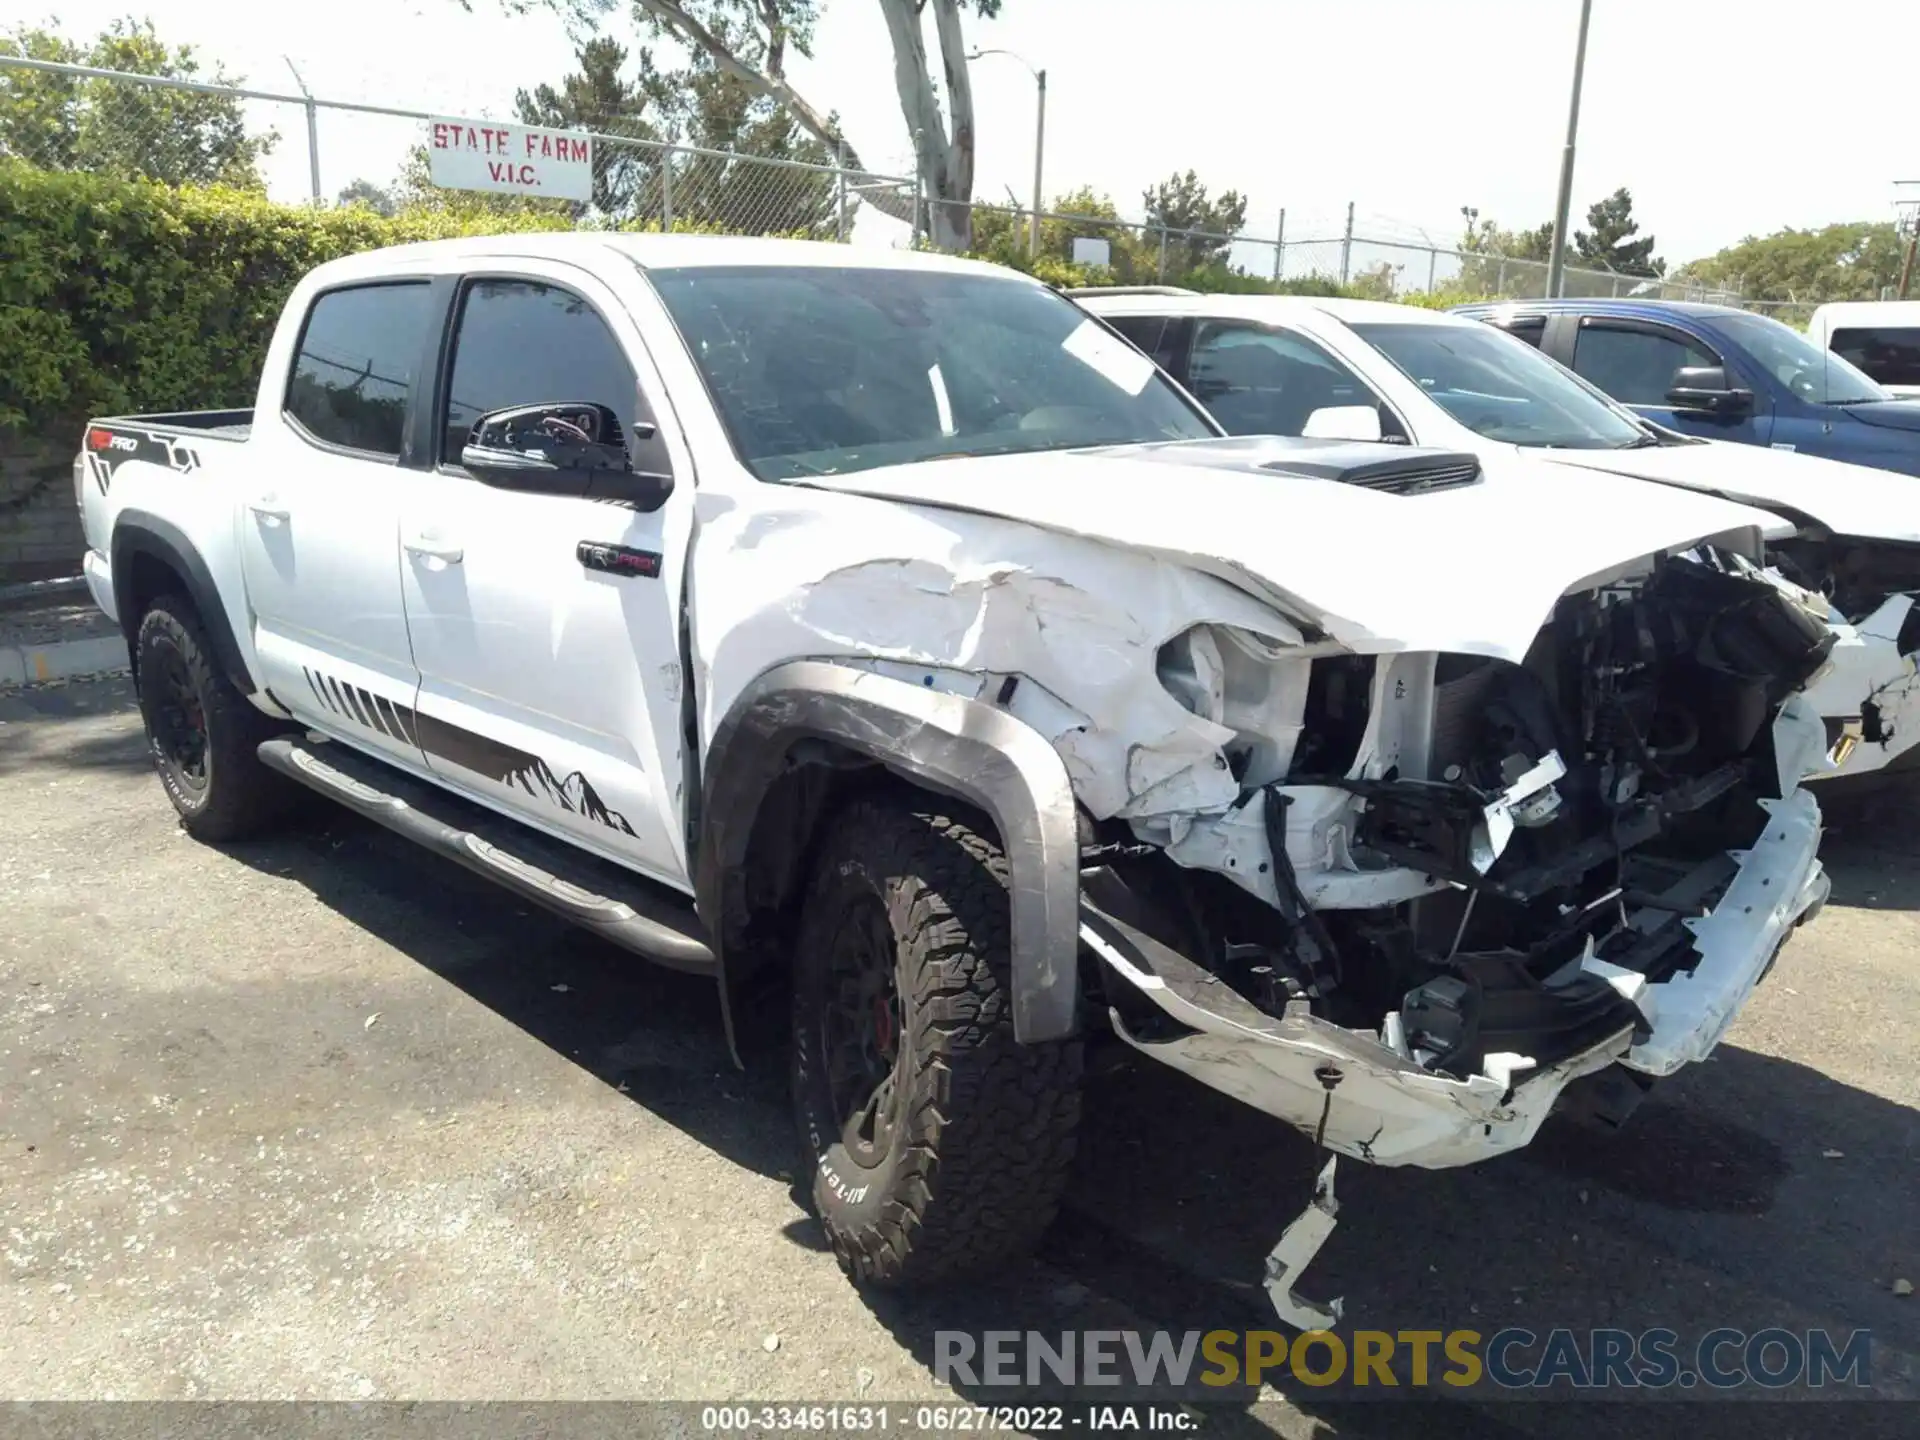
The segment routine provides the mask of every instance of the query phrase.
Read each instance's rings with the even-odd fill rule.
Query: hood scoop
[[[1478,484],[1483,479],[1478,458],[1466,453],[1424,452],[1383,461],[1373,460],[1343,465],[1331,462],[1290,459],[1263,462],[1261,469],[1323,479],[1381,493],[1412,496]]]
[[[1484,479],[1479,459],[1473,454],[1390,443],[1268,436],[1252,436],[1119,447],[1093,452],[1124,459],[1202,466],[1253,475],[1270,474],[1331,482],[1386,494],[1413,496],[1477,485]]]

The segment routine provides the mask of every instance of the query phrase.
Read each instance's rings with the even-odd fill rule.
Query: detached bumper
[[[1765,802],[1769,820],[1751,849],[1732,853],[1739,870],[1711,914],[1691,922],[1698,959],[1692,970],[1655,985],[1627,972],[1607,976],[1639,1009],[1644,1026],[1629,1025],[1586,1050],[1541,1070],[1525,1056],[1490,1056],[1483,1073],[1464,1079],[1425,1070],[1372,1034],[1331,1025],[1295,1001],[1279,1019],[1266,1014],[1198,965],[1091,903],[1083,907],[1082,939],[1120,982],[1130,984],[1184,1029],[1167,1039],[1133,1034],[1115,1013],[1114,1028],[1133,1048],[1312,1135],[1324,1124],[1324,1144],[1333,1151],[1380,1165],[1444,1168],[1481,1161],[1528,1145],[1570,1082],[1618,1062],[1650,1075],[1665,1075],[1707,1055],[1724,1034],[1793,928],[1824,904],[1829,882],[1816,856],[1822,828],[1813,795],[1801,788],[1785,799]]]

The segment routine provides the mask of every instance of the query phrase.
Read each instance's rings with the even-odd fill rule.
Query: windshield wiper
[[[1666,443],[1660,436],[1652,434],[1645,434],[1637,437],[1613,448],[1621,450],[1633,450],[1645,448],[1659,447]]]

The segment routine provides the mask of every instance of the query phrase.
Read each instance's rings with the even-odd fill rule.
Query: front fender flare
[[[729,937],[737,939],[745,920],[744,870],[760,804],[800,743],[811,739],[831,743],[878,763],[914,784],[975,805],[992,817],[1008,862],[1014,1032],[1020,1043],[1036,1043],[1070,1036],[1078,1023],[1079,837],[1075,802],[1065,766],[1050,744],[1034,729],[994,706],[848,666],[819,661],[794,661],[773,668],[748,685],[717,728],[706,762],[696,880],[698,906],[713,933],[726,996]]]

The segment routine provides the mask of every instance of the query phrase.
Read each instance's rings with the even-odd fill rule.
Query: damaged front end
[[[1835,776],[1863,775],[1912,764],[1911,754],[1920,744],[1920,586],[1920,544],[1824,535],[1812,527],[1800,536],[1771,546],[1768,557],[1782,575],[1828,602],[1837,639],[1827,671],[1808,687],[1806,699],[1827,721]]]
[[[1219,625],[1193,628],[1161,649],[1160,682],[1217,736],[1228,804],[1210,814],[1136,810],[1089,827],[1082,879],[1082,946],[1100,960],[1101,995],[1115,1033],[1134,1049],[1296,1126],[1328,1151],[1378,1164],[1437,1168],[1471,1163],[1526,1145],[1577,1080],[1617,1120],[1651,1080],[1705,1056],[1720,1039],[1790,930],[1824,903],[1819,810],[1800,781],[1831,766],[1820,715],[1796,691],[1826,665],[1835,640],[1822,615],[1736,557],[1705,548],[1656,560],[1563,597],[1522,661],[1446,653],[1300,654]],[[1333,1224],[1331,1160],[1313,1200],[1271,1258],[1268,1286],[1284,1319],[1311,1327],[1337,1315],[1292,1296],[1293,1279]]]

